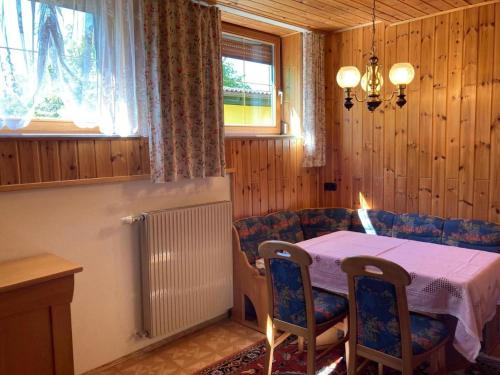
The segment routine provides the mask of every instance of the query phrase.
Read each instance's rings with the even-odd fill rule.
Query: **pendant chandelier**
[[[371,56],[367,65],[365,74],[361,77],[360,71],[354,66],[345,66],[340,68],[336,77],[338,85],[344,89],[345,99],[344,106],[348,111],[354,106],[353,97],[359,102],[366,102],[369,111],[373,112],[384,101],[390,101],[397,95],[396,103],[399,107],[403,107],[407,103],[405,91],[406,87],[413,80],[415,73],[413,66],[409,63],[397,63],[392,66],[389,73],[389,79],[397,88],[388,99],[381,93],[384,82],[381,71],[383,67],[378,64],[378,59],[375,53],[375,0],[373,0],[372,17],[372,37]],[[353,90],[360,82],[361,89],[366,92],[366,96],[359,98]]]

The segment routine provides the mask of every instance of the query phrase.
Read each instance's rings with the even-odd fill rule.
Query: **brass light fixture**
[[[381,92],[384,82],[381,71],[383,67],[378,64],[378,58],[375,54],[375,0],[373,0],[372,17],[372,37],[371,56],[364,75],[362,77],[357,67],[353,66],[340,67],[336,77],[338,85],[344,89],[345,97],[344,107],[349,110],[354,106],[353,98],[360,102],[366,102],[369,111],[373,112],[384,101],[390,101],[397,95],[396,103],[399,107],[403,107],[407,103],[405,91],[406,87],[413,80],[415,73],[413,66],[409,63],[397,63],[392,66],[389,73],[389,79],[397,88],[389,98],[385,98]],[[353,90],[361,81],[360,87],[366,92],[366,97],[359,98]]]

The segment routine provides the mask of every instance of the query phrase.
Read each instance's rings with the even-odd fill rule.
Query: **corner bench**
[[[282,211],[262,216],[256,216],[238,220],[233,223],[233,246],[234,304],[232,314],[233,320],[265,333],[267,305],[267,295],[264,269],[259,266],[258,245],[267,240],[280,240],[294,243],[341,230],[347,230],[377,235],[394,237],[500,253],[500,225],[480,220],[448,219],[433,216],[414,214],[398,214],[381,210],[354,210],[343,208],[314,208],[295,211]],[[247,320],[250,305],[255,311],[257,323]]]

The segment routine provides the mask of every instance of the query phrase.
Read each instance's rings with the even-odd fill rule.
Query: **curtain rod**
[[[250,19],[271,25],[291,30],[292,31],[300,32],[305,33],[312,31],[309,29],[293,25],[283,22],[271,19],[244,11],[230,7],[220,4],[199,0],[191,0],[194,2],[202,5],[209,6],[214,6],[224,12],[238,16],[244,17]]]

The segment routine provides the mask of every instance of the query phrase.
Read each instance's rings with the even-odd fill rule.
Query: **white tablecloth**
[[[347,294],[348,290],[346,274],[340,268],[341,261],[347,257],[362,255],[377,256],[394,262],[400,265],[410,273],[413,282],[407,287],[409,310],[452,315],[458,319],[454,340],[454,346],[464,357],[473,363],[480,350],[483,326],[496,315],[496,304],[500,305],[500,255],[482,251],[367,234],[345,231],[340,231],[298,243],[296,244],[308,251],[314,260],[310,270],[312,285],[338,293]]]

